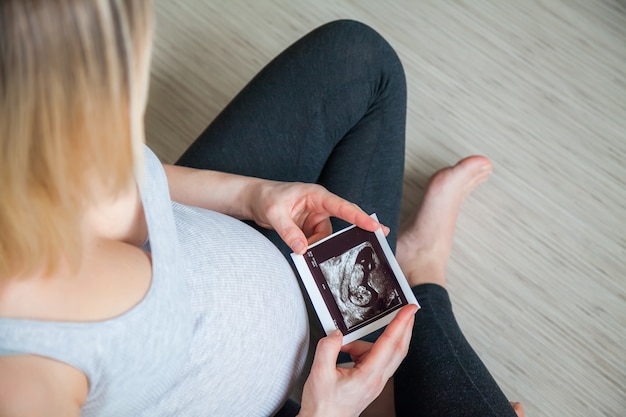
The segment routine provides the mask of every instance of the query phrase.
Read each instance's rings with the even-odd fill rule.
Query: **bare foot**
[[[446,268],[452,247],[456,221],[461,203],[465,197],[471,193],[477,185],[487,180],[492,171],[491,162],[484,156],[470,156],[458,162],[455,166],[442,169],[431,177],[422,203],[414,219],[401,230],[397,241],[396,257],[410,285],[413,286],[425,283],[433,283],[445,286],[445,280]]]
[[[518,417],[524,417],[524,408],[522,404],[518,402],[511,402],[511,406],[512,406],[517,416]]]

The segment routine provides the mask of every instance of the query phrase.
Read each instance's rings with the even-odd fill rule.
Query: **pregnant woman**
[[[398,257],[424,309],[415,315],[415,306],[406,306],[374,344],[360,341],[342,347],[340,333],[321,339],[300,407],[287,400],[307,355],[309,333],[304,301],[292,268],[283,255],[291,250],[302,254],[308,245],[348,222],[370,231],[382,227],[395,247],[404,158],[405,81],[400,62],[390,46],[374,30],[353,21],[335,22],[313,31],[275,59],[230,103],[174,166],[162,164],[145,144],[143,120],[148,93],[153,17],[149,0],[0,0],[0,389],[0,417],[57,416],[274,416],[357,416],[372,402],[395,373],[397,415],[516,415],[455,324],[445,289],[445,269],[460,200],[492,170],[487,158],[473,157],[434,176],[417,219],[398,240]],[[335,367],[340,348],[351,355],[357,366],[349,370]],[[368,217],[374,211],[387,227]]]

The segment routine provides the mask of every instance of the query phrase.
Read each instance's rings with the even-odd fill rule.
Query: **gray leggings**
[[[179,165],[216,170],[275,180],[318,183],[344,198],[357,204],[369,213],[376,212],[380,220],[392,230],[387,240],[394,249],[397,236],[404,164],[406,104],[406,85],[402,66],[395,52],[383,38],[367,26],[353,21],[336,21],[321,27],[301,39],[272,61],[244,88],[179,159]],[[436,285],[422,285],[413,289],[423,308],[416,315],[414,335],[408,356],[395,374],[396,411],[398,416],[515,416],[502,392],[463,336],[454,318],[446,290]],[[277,245],[287,257],[290,250],[275,232],[256,227]],[[296,416],[299,406],[289,401],[277,416]],[[334,230],[346,226],[343,222],[333,219]]]

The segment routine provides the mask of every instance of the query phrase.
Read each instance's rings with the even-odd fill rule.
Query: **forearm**
[[[171,198],[180,203],[213,210],[244,220],[252,220],[259,226],[275,230],[285,243],[296,253],[303,254],[309,244],[327,236],[332,232],[331,217],[336,217],[369,231],[374,231],[382,227],[386,235],[390,231],[355,205],[330,192],[320,185],[295,182],[280,182],[207,170],[200,170],[177,166],[165,165],[165,171],[168,179]]]
[[[241,219],[252,219],[247,196],[258,183],[265,180],[209,170],[202,170],[172,165],[163,164],[168,181],[170,194],[173,200],[182,204],[204,208],[222,213]]]

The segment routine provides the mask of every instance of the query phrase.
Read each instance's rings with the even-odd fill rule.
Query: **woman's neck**
[[[96,201],[89,205],[85,213],[83,224],[83,236],[87,241],[104,239],[124,242],[138,247],[142,246],[147,238],[147,227],[142,203],[136,182],[133,180],[115,196],[111,196],[110,193],[95,193],[101,197]]]

